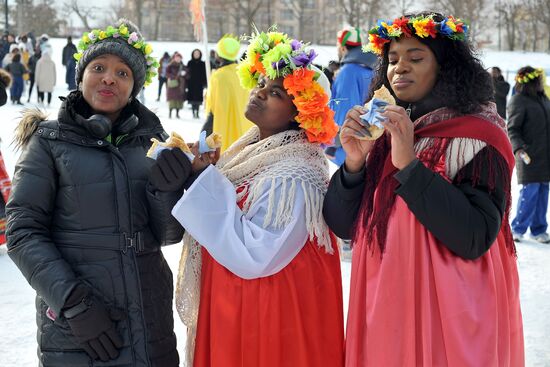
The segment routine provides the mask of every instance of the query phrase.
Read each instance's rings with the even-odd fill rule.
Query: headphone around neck
[[[104,139],[111,133],[113,129],[113,125],[110,119],[103,115],[99,114],[95,114],[86,119],[84,119],[83,124],[87,131],[94,137],[100,139]],[[127,134],[138,126],[139,120],[133,113],[132,115],[116,124],[115,129],[118,135]]]

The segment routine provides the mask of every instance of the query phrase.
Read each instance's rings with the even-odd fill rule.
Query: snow
[[[37,365],[34,292],[18,270],[5,253],[5,246],[1,246],[0,254],[0,367],[16,367]],[[550,367],[550,283],[547,279],[550,268],[550,245],[539,244],[525,239],[518,247],[518,260],[521,284],[521,299],[524,323],[526,355],[526,366]],[[204,116],[199,120],[193,119],[191,111],[186,106],[180,119],[168,119],[167,102],[156,102],[157,84],[153,83],[146,91],[146,103],[148,107],[157,112],[166,130],[179,132],[187,141],[194,141],[198,137]],[[526,64],[550,70],[550,55],[546,54],[513,52],[486,52],[481,56],[487,67],[498,65],[501,69],[514,71]],[[22,107],[9,104],[0,108],[0,137],[3,143],[1,149],[9,173],[12,174],[18,154],[10,144]],[[64,70],[61,64],[61,52],[65,41],[61,39],[52,39],[53,58],[57,63],[58,84],[55,90],[51,108],[44,108],[54,119],[60,104],[57,96],[65,95]],[[178,50],[183,54],[186,62],[194,48],[201,47],[197,44],[189,43],[152,42],[159,55],[165,51],[172,52]],[[175,276],[177,270],[181,248],[179,244],[162,249]],[[349,262],[342,262],[342,275],[345,309],[347,311],[351,267]],[[184,356],[185,329],[175,313],[175,328],[180,356]],[[336,52],[333,47],[318,47],[319,63],[325,65],[335,57]],[[519,187],[514,181],[513,186],[514,206],[511,213],[515,213],[515,205],[519,192]],[[36,107],[32,102],[23,107]],[[32,101],[36,101],[36,91],[34,91]]]

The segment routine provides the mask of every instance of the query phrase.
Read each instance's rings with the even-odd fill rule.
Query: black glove
[[[191,173],[192,167],[190,160],[180,148],[174,148],[172,149],[166,149],[161,152],[157,158],[156,163],[152,166],[149,177],[149,180],[154,187],[160,191],[175,191],[183,188],[185,182]]]
[[[117,358],[119,354],[118,349],[124,345],[121,337],[116,330],[114,321],[118,321],[122,319],[122,312],[109,312],[101,301],[95,297],[84,287],[77,287],[70,295],[63,310],[63,315],[66,319],[77,342],[81,344],[83,348],[90,357],[95,360],[99,359],[104,362]]]

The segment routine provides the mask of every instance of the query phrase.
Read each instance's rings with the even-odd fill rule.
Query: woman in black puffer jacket
[[[181,195],[181,188],[190,171],[190,163],[180,150],[163,152],[157,162],[145,157],[152,137],[163,139],[166,135],[157,116],[135,99],[149,75],[146,52],[128,43],[134,31],[140,42],[142,37],[130,22],[121,20],[115,27],[122,32],[116,37],[104,37],[88,44],[77,64],[76,77],[79,88],[64,100],[57,119],[48,121],[38,112],[27,113],[19,125],[16,141],[23,149],[14,176],[13,189],[7,207],[7,231],[9,254],[36,292],[39,360],[41,366],[149,366],[176,367],[179,363],[173,324],[172,297],[173,289],[172,274],[160,250],[160,246],[180,241],[184,231],[169,212]],[[167,160],[180,165],[171,176],[166,177]]]

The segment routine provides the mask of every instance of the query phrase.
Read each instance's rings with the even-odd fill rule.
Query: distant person
[[[3,158],[0,151],[0,246],[6,243],[5,231],[6,229],[6,215],[5,210],[7,201],[11,188],[11,182],[4,163]],[[0,70],[0,106],[6,105],[7,95],[6,90],[9,86],[11,82],[11,77],[9,73],[1,69]]]
[[[542,243],[550,243],[550,237],[547,231],[548,225],[546,217],[548,204],[550,173],[550,101],[544,92],[542,81],[542,70],[526,66],[519,69],[515,79],[515,86],[516,94],[512,97],[508,106],[508,133],[516,159],[516,170],[518,183],[522,186],[519,197],[516,216],[511,224],[514,241],[521,241],[526,231],[530,229],[532,239]]]
[[[215,50],[210,50],[209,60],[210,64],[210,67],[212,71],[216,69],[218,66],[218,59]]]
[[[32,49],[29,50],[28,45],[29,47],[28,39],[26,35],[22,35],[19,39],[18,47],[21,55],[21,60],[22,64],[26,66],[28,65],[28,61],[29,59],[32,55],[34,53]]]
[[[70,91],[76,89],[75,76],[75,70],[76,64],[74,58],[74,54],[77,53],[77,47],[73,44],[71,35],[67,39],[67,43],[64,47],[62,53],[62,65],[66,67],[65,80]]]
[[[20,48],[24,48],[26,52],[28,52],[30,58],[35,52],[32,41],[28,36],[28,34],[25,34],[21,36],[20,43]]]
[[[167,84],[167,99],[169,106],[169,118],[172,118],[172,111],[176,109],[176,118],[180,118],[179,112],[183,107],[186,95],[185,93],[186,87],[186,68],[182,61],[182,56],[179,52],[175,52],[166,70]]]
[[[340,68],[340,64],[338,61],[332,60],[330,60],[327,69],[330,74],[331,74],[331,78],[329,79],[331,83],[331,88],[333,84],[338,72]]]
[[[15,37],[11,34],[7,33],[6,35],[5,33],[2,39],[2,47],[0,50],[0,61],[4,60],[4,59],[11,51],[11,45],[15,43]],[[2,67],[5,67],[6,64],[2,63]]]
[[[52,47],[49,41],[49,36],[46,34],[42,34],[39,39],[38,43],[42,53],[43,53],[47,50],[52,51]]]
[[[52,94],[54,87],[56,84],[56,67],[54,62],[51,58],[49,50],[43,52],[42,57],[37,61],[35,73],[35,80],[37,89],[38,97],[38,102],[43,104],[45,100],[45,95],[47,95],[47,105],[49,106],[51,102]]]
[[[340,127],[344,123],[346,114],[353,106],[359,105],[363,105],[366,101],[373,74],[373,70],[377,62],[377,57],[372,53],[366,53],[361,50],[362,40],[359,28],[353,27],[346,27],[337,33],[337,50],[340,63],[340,68],[332,86],[332,97],[331,106],[335,113],[335,120]],[[338,138],[337,138],[334,145],[326,149],[325,151],[329,159],[339,166],[342,165],[345,159],[345,153]]]
[[[11,63],[14,55],[20,53],[20,50],[16,43],[12,43],[9,48],[9,52],[6,54],[2,60],[2,67],[4,68],[8,67],[6,66]]]
[[[218,42],[216,47],[217,61],[218,68],[212,74],[210,80],[210,84],[207,91],[206,106],[207,120],[202,128],[208,133],[213,132],[219,133],[222,137],[222,143],[221,152],[225,150],[253,125],[250,121],[243,117],[249,98],[249,94],[247,90],[242,87],[237,72],[237,61],[239,58],[241,44],[237,39],[230,36],[224,36]]]
[[[41,57],[41,52],[39,48],[37,48],[35,53],[29,58],[28,69],[29,79],[29,84],[28,97],[27,101],[29,104],[31,97],[32,93],[35,82],[35,75],[36,65],[38,61]]]
[[[189,76],[187,83],[187,100],[190,105],[191,103],[193,114],[193,118],[198,119],[199,117],[199,109],[203,102],[204,89],[207,85],[206,70],[205,63],[202,59],[202,53],[198,48],[192,51],[191,59],[187,65]]]
[[[497,111],[500,116],[504,119],[506,119],[506,112],[507,96],[510,89],[510,84],[506,82],[499,67],[492,67],[491,73],[495,95],[495,100],[497,107]]]
[[[164,52],[163,56],[162,57],[159,61],[158,74],[158,94],[157,101],[160,101],[161,94],[163,85],[166,83],[167,79],[166,74],[166,70],[170,61],[170,56],[168,52]]]
[[[5,69],[11,74],[12,84],[10,90],[10,97],[13,104],[24,105],[20,100],[23,92],[24,84],[23,76],[26,72],[26,68],[21,62],[21,57],[20,53],[14,53],[11,63],[7,65]]]

